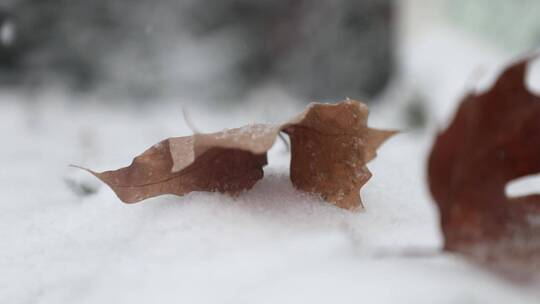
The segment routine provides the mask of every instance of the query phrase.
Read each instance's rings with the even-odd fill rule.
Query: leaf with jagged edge
[[[286,132],[291,138],[291,180],[298,189],[318,194],[324,199],[342,208],[351,209],[362,207],[359,191],[372,175],[365,165],[375,157],[377,148],[388,138],[397,132],[374,129],[367,127],[368,107],[362,103],[350,99],[336,104],[311,103],[304,112],[282,125],[266,124],[256,124],[210,134],[196,134],[192,136],[169,138],[155,145],[134,159],[130,166],[116,170],[99,173],[86,169],[110,187],[124,203],[133,203],[163,194],[183,195],[193,191],[214,191],[233,194],[249,189],[263,176],[263,168],[267,163],[267,152],[271,148],[280,132]]]

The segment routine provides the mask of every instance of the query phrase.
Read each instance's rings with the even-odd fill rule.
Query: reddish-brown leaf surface
[[[366,165],[371,160],[375,157],[377,148],[388,138],[397,132],[372,129],[367,126],[368,107],[362,103],[351,101],[346,101],[337,105],[323,104],[314,104],[301,114],[283,127],[284,132],[290,136],[291,142],[291,166],[290,170],[291,180],[296,187],[307,192],[318,193],[326,200],[332,202],[341,208],[352,209],[363,207],[360,197],[359,190],[370,178],[371,174]]]
[[[112,189],[123,202],[132,203],[163,194],[183,195],[193,191],[215,191],[232,194],[251,188],[263,175],[263,168],[267,163],[267,151],[272,147],[280,131],[290,134],[292,151],[291,168],[291,180],[296,187],[305,191],[318,194],[326,200],[342,208],[353,209],[362,206],[358,190],[372,177],[365,164],[375,157],[377,148],[395,132],[367,128],[368,106],[356,101],[349,100],[334,104],[323,104],[313,103],[302,113],[283,125],[257,124],[210,134],[196,134],[192,136],[165,139],[134,159],[130,166],[116,170],[99,173],[88,170]]]
[[[253,125],[240,128],[210,134],[197,134],[192,136],[171,138],[165,140],[153,146],[135,158],[130,166],[116,170],[99,173],[88,170],[111,188],[124,203],[134,203],[152,197],[164,194],[182,195],[195,191],[216,191],[224,193],[235,194],[243,190],[251,188],[257,181],[263,177],[263,168],[267,163],[266,151],[271,147],[279,131],[278,127],[270,125]]]
[[[540,275],[540,196],[536,195],[514,198],[509,198],[505,193],[505,186],[514,179],[540,172],[540,97],[534,95],[527,89],[525,80],[528,60],[523,60],[507,68],[489,91],[479,94],[470,94],[465,97],[449,127],[437,137],[429,159],[428,177],[430,190],[439,208],[445,249],[461,253],[487,264],[492,268],[514,276],[530,277]]]

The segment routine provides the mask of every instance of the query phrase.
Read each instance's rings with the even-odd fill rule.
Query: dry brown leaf
[[[362,206],[359,190],[370,178],[371,174],[365,164],[375,157],[377,148],[388,138],[397,132],[372,129],[367,126],[368,108],[365,104],[353,101],[345,101],[337,105],[325,104],[313,104],[303,113],[283,126],[283,131],[290,136],[292,152],[290,174],[291,180],[296,187],[304,191],[320,194],[326,200],[344,209],[354,209]]]
[[[267,163],[266,151],[270,149],[279,131],[279,127],[268,125],[253,125],[210,134],[197,134],[192,136],[171,138],[165,140],[153,146],[134,159],[130,166],[118,170],[99,173],[88,170],[111,188],[124,203],[134,203],[152,197],[164,194],[183,195],[193,191],[213,191],[234,194],[246,189],[250,189],[257,181],[263,177],[263,168]]]
[[[492,268],[513,276],[527,277],[540,274],[540,196],[536,195],[514,198],[508,198],[505,193],[505,187],[511,181],[517,178],[540,172],[540,97],[534,95],[526,87],[525,79],[528,60],[523,60],[507,68],[489,91],[481,94],[471,94],[463,100],[449,128],[437,136],[429,161],[428,175],[430,190],[440,209],[441,226],[445,241],[444,246],[446,250],[458,252],[488,265]]]
[[[361,206],[359,191],[371,175],[365,164],[375,157],[377,148],[396,131],[373,130],[367,126],[368,107],[357,101],[348,100],[335,104],[325,104],[313,103],[301,114],[283,125],[257,124],[210,134],[196,134],[192,136],[167,139],[152,147],[136,158],[130,166],[122,169],[100,173],[89,171],[109,186],[123,202],[132,203],[163,194],[172,194],[181,195],[194,191],[215,191],[232,194],[251,188],[263,175],[263,168],[267,163],[267,152],[275,142],[279,132],[283,131],[291,137],[292,158],[291,163],[291,180],[296,187],[302,190],[320,195],[326,200],[342,208],[353,209]]]

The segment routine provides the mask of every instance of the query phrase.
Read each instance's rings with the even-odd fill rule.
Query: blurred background
[[[159,96],[179,94],[197,99],[218,98],[225,101],[237,100],[256,87],[269,82],[274,82],[301,99],[333,99],[337,95],[361,95],[372,96],[381,91],[387,83],[393,69],[392,40],[394,18],[391,1],[299,1],[295,0],[275,1],[251,1],[247,0],[219,1],[166,0],[148,1],[103,0],[87,1],[56,0],[50,1],[28,0],[15,0],[0,7],[1,37],[0,61],[2,86],[33,90],[42,89],[52,85],[60,86],[74,93],[99,93],[137,100],[151,99]]]
[[[383,92],[400,71],[400,48],[411,33],[416,36],[433,26],[433,21],[444,23],[470,37],[504,51],[525,51],[540,43],[540,2],[532,0],[509,1],[467,0],[405,1],[379,0],[320,0],[312,1],[290,0],[224,0],[218,1],[179,0],[128,0],[3,0],[0,7],[0,88],[37,91],[55,87],[74,94],[97,94],[108,97],[105,102],[122,99],[138,102],[179,95],[196,100],[218,99],[225,103],[243,99],[254,89],[271,84],[276,86],[300,100],[332,101],[346,96],[369,100]]]
[[[352,95],[374,96],[384,88],[392,74],[394,59],[393,55],[394,9],[392,0],[360,1],[236,0],[229,1],[159,0],[154,1],[134,0],[79,0],[14,0],[0,6],[1,45],[0,51],[1,85],[33,90],[55,85],[76,93],[100,93],[141,100],[172,94],[180,94],[196,99],[219,98],[225,101],[238,99],[257,86],[270,82],[274,82],[301,99],[333,99],[337,96]]]

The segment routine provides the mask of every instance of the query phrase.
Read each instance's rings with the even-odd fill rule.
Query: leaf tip
[[[87,168],[77,165],[73,164],[69,164],[68,167],[74,168],[78,169],[83,170],[92,174],[93,175],[99,174],[98,173]]]

